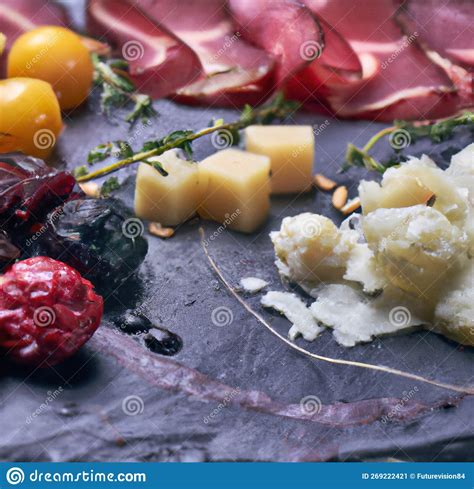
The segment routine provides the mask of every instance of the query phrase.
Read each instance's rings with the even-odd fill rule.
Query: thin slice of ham
[[[274,73],[274,62],[266,52],[251,45],[242,39],[242,33],[237,30],[226,8],[226,2],[222,0],[188,0],[184,2],[177,0],[135,0],[151,17],[162,23],[196,52],[203,66],[205,77],[177,91],[175,98],[180,101],[193,104],[204,104],[239,107],[246,103],[257,104],[263,101],[271,93]]]
[[[401,3],[396,19],[407,36],[416,36],[418,42],[430,59],[444,69],[452,80],[457,89],[460,107],[474,107],[473,75],[474,71],[474,1],[468,0],[449,0],[442,2],[431,0],[409,0]],[[446,32],[452,33],[447,37]]]
[[[304,102],[306,106],[310,106],[317,95],[320,105],[325,106],[328,112],[332,111],[326,102],[324,104],[325,99],[335,93],[341,94],[345,89],[347,93],[352,92],[357,83],[362,86],[362,65],[358,55],[347,41],[336,29],[323,19],[319,17],[318,21],[323,30],[325,43],[323,53],[306,67],[291,78],[286,85],[286,93],[289,98],[296,99]]]
[[[6,37],[6,42],[5,51],[0,58],[0,76],[3,76],[6,63],[6,58],[9,49],[18,36],[25,32],[41,25],[69,25],[69,20],[65,10],[59,5],[51,1],[45,0],[38,0],[34,1],[28,0],[1,0],[0,5],[0,30]]]
[[[202,72],[202,67],[196,53],[165,27],[149,17],[145,12],[126,0],[89,0],[87,8],[87,25],[90,33],[103,39],[109,40],[119,48],[121,56],[129,62],[130,74],[138,89],[148,94],[154,98],[164,97],[199,78]]]
[[[474,0],[408,0],[402,3],[397,14],[397,19],[407,31],[417,33],[418,40],[434,51],[438,52],[441,56],[447,58],[456,64],[474,67]]]
[[[323,53],[324,45],[324,40],[322,28],[317,20],[306,7],[299,2],[291,0],[229,0],[229,7],[238,27],[244,38],[271,54],[277,63],[275,82],[279,87],[294,74],[309,64]]]
[[[405,37],[394,20],[396,7],[392,0],[305,0],[308,7],[316,14],[335,27],[347,40],[358,55],[363,67],[363,79],[339,86],[335,84],[331,93],[324,98],[335,114],[341,117],[374,118],[381,120],[390,120],[394,118],[413,119],[438,118],[449,115],[456,111],[457,103],[454,86],[444,70],[432,62],[418,46],[415,39]],[[317,99],[318,86],[314,87]]]

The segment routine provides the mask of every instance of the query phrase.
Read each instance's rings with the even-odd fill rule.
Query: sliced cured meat
[[[0,4],[0,30],[6,37],[6,50],[0,58],[0,75],[4,72],[6,56],[9,48],[19,35],[40,25],[69,25],[68,17],[64,9],[59,5],[47,0],[38,0],[34,1],[28,0],[2,0]]]
[[[226,2],[222,0],[187,0],[183,2],[176,0],[134,0],[152,17],[162,23],[196,52],[203,66],[205,77],[177,91],[176,98],[181,101],[192,103],[203,103],[230,106],[240,106],[245,103],[257,104],[263,101],[271,92],[273,84],[274,62],[266,52],[251,45],[244,40],[241,32],[237,30],[226,8]]]
[[[290,78],[286,85],[286,92],[289,98],[301,100],[307,106],[311,104],[316,92],[319,98],[327,97],[334,93],[353,92],[357,82],[362,80],[362,65],[358,55],[347,41],[336,29],[319,16],[318,22],[323,29],[325,44],[321,55],[297,74]]]
[[[271,54],[277,63],[275,82],[278,86],[282,85],[288,78],[309,64],[323,53],[324,45],[323,31],[317,20],[305,6],[298,2],[290,0],[228,0],[231,12],[243,37]]]
[[[470,0],[446,0],[441,2],[437,0],[409,0],[402,3],[397,15],[397,19],[406,30],[411,33],[417,33],[418,40],[444,57],[450,59],[453,63],[470,66],[474,66],[474,2]]]
[[[45,0],[38,0],[34,1],[28,0],[3,0],[0,4],[0,30],[7,38],[7,47],[11,46],[13,42],[20,34],[37,26],[46,24],[61,25],[69,25],[68,17],[64,9],[59,5],[51,1]]]
[[[363,79],[353,83],[341,85],[333,84],[333,90],[325,98],[336,115],[343,117],[367,117],[390,121],[394,116],[409,119],[437,118],[449,115],[456,110],[457,102],[452,82],[443,69],[433,63],[416,44],[416,39],[405,36],[393,19],[396,9],[391,0],[340,0],[335,2],[324,0],[305,0],[308,7],[337,29],[347,40],[359,56],[363,69]],[[315,85],[314,92],[319,89]]]
[[[136,85],[137,89],[150,95],[155,98],[166,96],[199,78],[202,72],[201,64],[195,53],[176,36],[163,26],[149,17],[140,9],[128,1],[102,0],[88,0],[87,19],[89,31],[94,35],[110,40],[121,50],[121,56],[129,62],[130,74]]]
[[[408,0],[401,5],[396,18],[406,35],[415,37],[430,59],[445,70],[457,88],[460,107],[470,107],[474,105],[473,71],[474,65],[474,27],[472,23],[474,16],[474,2],[467,0],[448,0],[444,2],[429,0]],[[446,36],[447,31],[453,35]]]

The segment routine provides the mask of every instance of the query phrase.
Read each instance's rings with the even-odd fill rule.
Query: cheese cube
[[[135,198],[135,214],[140,218],[160,223],[167,226],[175,226],[185,221],[194,215],[198,205],[200,194],[199,189],[198,164],[179,158],[176,150],[172,150],[150,160],[159,161],[168,174],[164,176],[150,165],[143,163],[139,165],[136,181]]]
[[[202,218],[220,222],[228,228],[248,233],[255,231],[264,221],[268,214],[270,206],[269,196],[270,192],[270,161],[268,157],[254,154],[231,148],[217,152],[204,160],[199,164],[199,177],[202,190],[202,200],[197,212]]]
[[[311,126],[291,126],[287,125],[271,126],[262,126],[257,125],[246,128],[245,135],[246,149],[254,153],[268,156],[271,161],[271,192],[275,194],[281,194],[296,193],[310,190],[312,186],[312,173],[314,157],[314,135]]]

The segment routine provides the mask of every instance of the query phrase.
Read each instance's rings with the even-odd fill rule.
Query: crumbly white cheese
[[[469,176],[474,177],[474,143],[472,143],[458,153],[454,154],[451,159],[450,167],[446,170],[446,174],[456,177],[459,176]]]
[[[256,277],[245,277],[240,280],[240,286],[245,292],[252,293],[256,293],[260,291],[265,288],[269,283],[264,280]]]
[[[444,172],[449,175],[456,184],[461,192],[464,192],[469,202],[469,210],[466,222],[465,230],[468,236],[470,251],[470,255],[474,257],[474,142],[460,152],[452,156],[450,167]]]
[[[363,220],[363,230],[369,246],[375,254],[376,266],[383,271],[388,280],[394,285],[404,290],[425,298],[436,294],[460,257],[467,254],[467,235],[456,226],[452,225],[442,213],[430,207],[423,205],[418,205],[404,208],[378,209],[365,216]]]
[[[313,341],[323,329],[318,325],[310,310],[295,294],[287,292],[269,291],[261,298],[261,304],[265,307],[273,308],[283,314],[293,324],[289,331],[289,339],[294,340],[301,334],[306,341]]]
[[[346,280],[360,283],[363,287],[364,292],[369,293],[373,293],[383,289],[387,282],[382,273],[377,269],[375,257],[373,252],[366,243],[357,243],[352,250],[346,266],[346,271],[343,277]]]
[[[382,296],[375,299],[370,299],[364,296],[349,286],[340,284],[330,284],[321,288],[318,298],[310,307],[312,313],[317,321],[332,328],[334,337],[338,343],[349,348],[361,342],[368,342],[376,336],[391,334],[422,324],[422,320],[415,316],[409,308],[398,306],[391,300]]]
[[[441,171],[427,155],[387,170],[381,183],[362,181],[359,189],[364,215],[345,220],[339,229],[326,217],[308,213],[284,219],[280,230],[271,234],[275,249],[276,263],[282,277],[296,283],[317,300],[310,307],[316,321],[333,329],[336,340],[344,346],[370,341],[373,337],[405,330],[421,324],[464,344],[474,345],[474,171],[474,143],[453,157],[449,170]],[[306,339],[316,337],[319,332],[307,317],[306,305],[293,303],[295,296],[290,299],[274,298],[281,301],[276,308],[284,312],[294,324],[290,331],[291,338],[301,331]]]
[[[341,232],[330,219],[320,215],[309,213],[303,213],[296,216],[284,218],[279,231],[270,234],[274,246],[277,259],[276,263],[281,275],[291,281],[309,284],[315,284],[342,279],[350,252],[358,238],[358,234],[352,231]]]
[[[433,207],[447,217],[452,224],[463,227],[466,222],[468,211],[468,204],[465,192],[461,191],[449,174],[437,167],[429,157],[423,155],[421,159],[413,158],[398,167],[390,168],[385,172],[381,183],[362,181],[359,187],[359,193],[364,214],[367,214],[379,208],[400,208],[423,204],[434,194],[435,199]]]
[[[448,289],[446,293],[440,300],[435,309],[434,326],[434,330],[443,334],[461,343],[474,346],[474,261],[470,260],[465,265],[463,273],[455,279],[454,283],[449,284],[451,290]]]

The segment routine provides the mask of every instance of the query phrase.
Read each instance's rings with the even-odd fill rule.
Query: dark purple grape
[[[141,225],[140,221],[134,218],[120,201],[113,199],[79,199],[70,201],[50,214],[45,225],[46,230],[34,244],[34,254],[50,256],[69,264],[103,291],[112,289],[134,274],[145,258],[148,248],[148,243],[142,235],[143,228],[130,230],[129,223]]]
[[[5,231],[0,231],[0,273],[8,265],[12,264],[16,259],[20,257],[20,250],[13,244],[8,236]]]
[[[48,167],[42,160],[27,156],[20,153],[0,154],[0,229],[11,232],[14,240],[17,233],[23,234],[28,233],[31,225],[42,222],[47,214],[69,197],[75,185],[75,179],[71,174]]]

